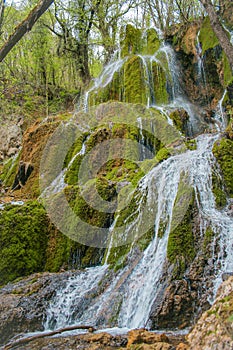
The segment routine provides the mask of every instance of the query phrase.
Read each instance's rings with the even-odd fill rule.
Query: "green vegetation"
[[[9,187],[13,185],[14,180],[19,163],[20,157],[20,152],[17,157],[13,157],[9,159],[5,162],[1,171],[0,179],[4,185],[5,187]]]
[[[204,54],[208,49],[212,49],[219,44],[219,42],[211,26],[210,22],[209,17],[206,17],[201,27],[199,35],[199,41],[201,42],[202,48],[202,52],[203,56]]]
[[[3,284],[9,281],[11,281],[21,276],[25,276],[39,271],[43,271],[45,264],[46,250],[48,239],[48,230],[49,222],[44,208],[38,202],[29,202],[22,206],[18,206],[6,205],[5,209],[0,211],[0,249],[1,253],[0,270],[0,284]]]
[[[182,278],[184,272],[188,265],[194,258],[196,253],[194,243],[194,238],[192,230],[193,224],[192,225],[193,215],[193,208],[194,200],[193,191],[183,178],[180,183],[173,211],[173,216],[171,228],[171,231],[169,235],[167,250],[167,256],[169,261],[175,265],[175,269],[173,273],[175,278]]]
[[[213,153],[215,156],[220,166],[223,176],[223,177],[227,192],[232,198],[233,196],[233,175],[232,177],[233,171],[233,141],[225,138],[223,138],[219,141],[216,141],[213,148]]]

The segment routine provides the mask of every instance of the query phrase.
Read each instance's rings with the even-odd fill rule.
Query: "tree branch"
[[[80,329],[86,329],[90,332],[94,332],[95,330],[96,329],[92,326],[78,325],[80,326],[70,326],[58,329],[59,330],[56,330],[44,333],[35,335],[27,338],[23,338],[10,343],[9,343],[3,347],[3,350],[8,350],[12,349],[17,346],[21,345],[26,344],[36,339],[53,336],[57,334],[60,334],[64,332],[69,331]]]
[[[209,17],[210,21],[210,23],[217,37],[222,48],[226,55],[231,67],[232,72],[233,70],[233,47],[227,34],[223,27],[215,10],[210,0],[198,0],[201,2],[205,9]]]
[[[41,0],[31,11],[27,17],[16,27],[14,32],[9,38],[5,44],[4,44],[0,50],[0,62],[2,62],[5,57],[18,42],[27,32],[31,30],[33,26],[36,22],[43,14],[49,7],[53,2],[55,0]]]

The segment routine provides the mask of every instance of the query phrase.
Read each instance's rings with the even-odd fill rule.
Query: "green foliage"
[[[202,52],[203,56],[204,54],[208,49],[212,49],[219,44],[219,42],[211,26],[210,22],[209,17],[206,17],[201,27],[199,37],[199,41],[201,42],[202,46]]]
[[[223,138],[219,141],[216,141],[213,148],[213,153],[217,160],[220,166],[221,170],[223,174],[223,178],[225,183],[226,189],[228,193],[232,198],[233,196],[233,175],[232,177],[233,171],[233,141],[228,139]]]
[[[3,284],[13,280],[18,277],[25,276],[44,269],[45,262],[46,248],[48,240],[48,219],[44,208],[37,202],[28,202],[22,206],[6,205],[4,210],[1,210],[0,215],[0,249],[1,253],[0,270],[0,284]]]

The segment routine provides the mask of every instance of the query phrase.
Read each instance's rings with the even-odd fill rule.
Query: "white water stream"
[[[155,167],[142,179],[139,185],[139,190],[146,201],[140,201],[137,211],[138,214],[134,221],[134,225],[139,224],[142,219],[141,212],[147,210],[149,216],[153,215],[154,237],[141,256],[139,255],[134,264],[121,269],[116,275],[114,279],[110,278],[108,285],[101,290],[102,279],[106,277],[109,273],[107,264],[87,269],[78,273],[67,281],[65,289],[57,291],[55,298],[50,303],[45,324],[45,329],[57,328],[72,324],[91,324],[107,327],[111,315],[115,317],[117,326],[121,328],[131,328],[146,327],[149,318],[152,306],[159,292],[160,281],[167,254],[167,246],[169,234],[182,220],[194,193],[199,212],[200,231],[203,235],[207,227],[211,227],[215,237],[213,241],[214,288],[213,296],[221,282],[222,272],[233,271],[233,221],[231,215],[226,208],[220,210],[216,209],[215,200],[212,190],[212,173],[217,167],[212,151],[213,145],[220,135],[203,134],[197,138],[197,149],[193,151],[188,150],[180,155],[172,156]],[[160,49],[168,59],[169,66],[173,67],[171,74],[173,78],[172,91],[173,98],[168,108],[180,106],[187,110],[191,120],[191,126],[195,129],[199,120],[192,105],[182,96],[182,92],[177,79],[179,74],[175,68],[174,58],[169,48],[164,47]],[[115,63],[111,62],[89,92],[107,85],[111,80],[115,72],[121,68],[125,60],[117,60]],[[178,197],[181,184],[183,184],[185,191],[181,204],[176,202]],[[144,67],[148,84],[151,84],[148,67]],[[218,122],[220,126],[224,128],[225,119],[219,117]],[[156,107],[166,114],[166,106]],[[163,223],[163,236],[159,235],[161,223]],[[88,92],[85,99],[85,109],[88,104]],[[139,128],[142,129],[141,119],[138,119]],[[149,60],[142,57],[143,65]],[[114,229],[114,223],[110,230],[111,234]],[[110,244],[114,243],[111,235]],[[110,249],[108,249],[107,258],[109,257]],[[150,99],[153,103],[153,95]],[[60,179],[64,179],[63,173]],[[184,201],[185,207],[181,205]],[[143,134],[140,135],[143,141]]]
[[[80,273],[76,277],[69,280],[65,289],[58,292],[47,313],[46,329],[52,326],[62,327],[68,324],[77,323],[100,323],[101,315],[111,314],[111,300],[119,299],[118,319],[117,323],[119,327],[136,328],[146,326],[153,302],[156,298],[160,280],[166,258],[166,251],[169,233],[179,224],[178,216],[173,218],[174,206],[181,178],[185,180],[187,188],[186,195],[187,207],[191,198],[191,193],[188,189],[190,185],[194,190],[200,216],[200,229],[211,227],[217,238],[219,250],[215,264],[215,272],[214,293],[221,282],[221,273],[233,270],[233,221],[226,209],[216,210],[215,201],[212,191],[212,170],[215,166],[215,160],[211,152],[212,146],[218,135],[209,135],[205,134],[197,138],[197,150],[191,151],[171,157],[150,171],[142,180],[139,187],[141,192],[147,199],[147,208],[152,207],[155,214],[155,237],[144,252],[142,257],[135,267],[129,271],[129,267],[124,268],[101,294],[91,300],[83,312],[79,311],[83,298],[95,288],[108,270],[107,265],[90,268]],[[159,227],[161,220],[165,223],[164,234],[162,238],[158,237]],[[107,326],[104,320],[102,326]],[[140,214],[135,220],[139,220]],[[143,201],[142,207],[146,205]]]

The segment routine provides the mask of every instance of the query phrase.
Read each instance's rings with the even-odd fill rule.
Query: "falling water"
[[[213,282],[214,286],[213,297],[221,281],[222,272],[233,271],[233,225],[232,218],[226,208],[220,210],[216,208],[215,200],[212,190],[212,173],[216,168],[216,161],[212,153],[212,148],[219,135],[204,134],[197,138],[197,149],[192,151],[188,150],[184,153],[170,157],[152,169],[139,183],[138,190],[143,200],[139,201],[134,221],[125,231],[125,235],[131,231],[131,227],[139,225],[142,221],[142,211],[153,217],[154,236],[147,248],[135,258],[132,247],[130,252],[133,261],[116,273],[110,273],[107,263],[114,241],[114,227],[116,220],[110,229],[110,237],[104,265],[87,269],[76,274],[68,280],[66,288],[57,292],[48,309],[45,329],[61,327],[72,324],[90,323],[104,327],[109,326],[111,316],[115,316],[117,326],[131,328],[145,327],[149,320],[152,306],[158,297],[161,277],[167,258],[167,246],[169,235],[182,220],[185,210],[177,215],[179,204],[175,203],[179,194],[179,187],[181,183],[185,183],[185,197],[187,210],[194,192],[199,213],[200,231],[203,235],[207,227],[211,227],[215,237],[212,244],[213,254],[214,277]],[[179,70],[176,64],[173,51],[167,46],[163,46],[157,56],[164,54],[169,65],[172,78],[171,82],[172,100],[167,109],[182,107],[187,111],[190,117],[190,133],[194,133],[199,126],[198,110],[186,100],[179,82]],[[112,80],[114,73],[121,68],[125,60],[120,59],[108,65],[89,91],[93,91],[108,84]],[[144,137],[142,131],[142,121],[139,117],[138,121],[142,142]],[[148,69],[144,67],[148,84],[151,84]],[[149,63],[144,57],[140,56],[144,65]],[[162,237],[159,228],[163,222],[163,232]],[[101,287],[104,279],[108,279],[108,283]],[[220,118],[219,122],[223,128],[224,120]],[[164,108],[163,113],[167,114],[165,106],[155,108]],[[86,99],[86,107],[88,104],[88,93]],[[60,174],[62,179],[64,174]]]
[[[45,327],[62,326],[69,324],[90,322],[107,326],[106,315],[111,315],[112,309],[112,300],[119,300],[119,314],[117,323],[119,327],[135,328],[143,327],[147,324],[152,306],[158,294],[160,279],[166,259],[166,249],[170,231],[179,223],[173,215],[175,202],[177,197],[180,181],[185,178],[188,186],[194,189],[200,217],[200,229],[210,226],[218,239],[219,249],[214,265],[215,274],[214,287],[214,293],[219,285],[222,273],[233,269],[232,255],[233,251],[233,222],[226,209],[220,210],[216,209],[215,201],[212,191],[212,170],[215,166],[215,160],[212,154],[212,146],[219,136],[205,134],[197,138],[197,151],[187,151],[183,154],[171,157],[154,168],[142,179],[139,188],[147,203],[147,207],[153,209],[154,217],[154,238],[145,251],[142,257],[133,268],[124,267],[106,289],[95,298],[87,303],[84,309],[79,306],[92,289],[96,288],[101,279],[108,271],[106,264],[102,267],[95,267],[80,273],[75,277],[68,281],[66,289],[58,292],[48,311]],[[160,238],[158,234],[161,221],[165,223],[164,235]],[[138,210],[139,214],[145,205],[144,200]],[[135,225],[140,219],[140,214],[135,220]],[[187,207],[190,199],[188,195]]]

